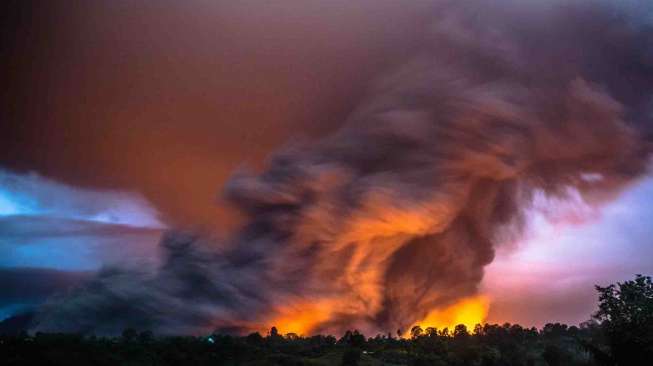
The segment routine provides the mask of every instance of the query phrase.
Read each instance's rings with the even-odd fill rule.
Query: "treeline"
[[[256,332],[246,336],[215,334],[202,337],[158,337],[148,331],[125,330],[120,337],[100,337],[69,334],[22,334],[0,337],[0,359],[3,365],[403,365],[470,366],[549,366],[604,365],[619,366],[648,364],[653,358],[653,285],[650,277],[637,276],[635,280],[606,287],[599,287],[599,310],[593,315],[593,319],[577,327],[560,324],[548,324],[541,329],[523,327],[515,324],[491,325],[478,325],[472,330],[460,324],[451,330],[444,329],[413,327],[408,338],[394,337],[390,334],[368,337],[356,331],[349,331],[339,338],[321,335],[302,337],[292,333],[282,335],[273,327],[265,337]]]
[[[244,337],[217,334],[203,337],[156,337],[150,332],[137,332],[132,329],[126,329],[121,337],[99,337],[68,334],[38,334],[0,337],[0,357],[5,365],[249,365],[471,365],[595,365],[592,354],[582,343],[601,344],[598,324],[588,324],[582,327],[570,327],[560,324],[550,324],[540,330],[508,324],[500,325],[485,324],[469,332],[464,325],[459,325],[453,331],[413,328],[412,338],[399,338],[383,335],[368,338],[356,331],[346,332],[342,337],[324,336],[301,337],[291,333],[282,336],[273,329],[265,338],[257,332]]]

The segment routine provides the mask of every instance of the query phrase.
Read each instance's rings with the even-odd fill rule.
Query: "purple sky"
[[[653,220],[653,207],[649,204],[653,193],[653,178],[647,177],[634,184],[614,201],[600,207],[590,207],[581,203],[567,204],[562,208],[558,207],[558,218],[548,218],[540,213],[532,213],[526,238],[507,248],[500,249],[494,262],[487,267],[482,290],[493,299],[489,320],[499,322],[507,321],[540,326],[548,322],[559,322],[576,323],[589,319],[589,314],[596,309],[597,296],[593,284],[604,285],[632,278],[636,273],[649,274],[653,272],[653,228],[650,224]]]

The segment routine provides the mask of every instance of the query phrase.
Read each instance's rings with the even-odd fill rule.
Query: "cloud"
[[[32,309],[44,302],[47,298],[56,293],[61,292],[65,292],[81,284],[92,277],[92,272],[68,271],[62,271],[49,269],[17,267],[18,268],[0,268],[0,320],[4,319],[14,314]]]
[[[653,86],[653,52],[642,41],[651,39],[651,32],[610,5],[586,1],[537,3],[481,1],[473,3],[439,2],[423,46],[399,67],[380,76],[339,130],[314,142],[293,145],[274,153],[262,173],[237,172],[225,186],[225,197],[248,218],[243,228],[222,241],[208,235],[171,232],[160,242],[165,258],[158,268],[123,267],[104,270],[87,285],[46,303],[37,313],[35,330],[63,330],[114,334],[126,326],[147,327],[162,333],[196,333],[224,327],[253,328],[265,324],[272,325],[285,308],[301,304],[327,304],[332,311],[309,326],[312,331],[338,332],[351,327],[373,332],[405,328],[427,314],[478,292],[486,265],[492,262],[497,245],[521,235],[529,209],[535,207],[538,193],[562,202],[578,198],[589,206],[608,203],[647,171],[650,148],[650,109]]]
[[[145,228],[88,221],[56,218],[45,216],[12,216],[0,218],[0,267],[28,266],[50,268],[64,270],[96,270],[105,265],[120,263],[124,264],[132,262],[156,262],[156,245],[162,233],[162,229]]]
[[[158,219],[156,210],[139,195],[117,191],[104,191],[80,189],[59,183],[35,174],[23,175],[0,169],[0,283],[0,315],[4,317],[41,303],[56,292],[74,287],[90,277],[89,273],[108,265],[134,263],[132,264],[154,263],[158,260],[156,245],[165,226]]]
[[[42,177],[35,173],[27,174],[17,174],[0,169],[0,217],[17,216],[42,216],[54,218],[76,220],[160,229],[166,226],[159,220],[157,211],[140,195],[133,193],[111,190],[93,190],[76,188]]]

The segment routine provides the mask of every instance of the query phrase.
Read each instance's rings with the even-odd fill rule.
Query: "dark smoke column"
[[[218,327],[251,329],[269,320],[286,306],[324,305],[328,309],[311,331],[338,332],[351,327],[373,332],[405,328],[431,311],[474,294],[483,276],[483,267],[493,260],[495,245],[518,234],[534,191],[561,197],[576,191],[590,203],[600,203],[645,173],[648,161],[653,55],[651,28],[615,5],[604,3],[548,1],[544,4],[482,2],[439,2],[424,48],[397,70],[378,79],[363,102],[338,132],[314,143],[289,147],[275,154],[262,174],[237,173],[226,186],[226,196],[249,217],[249,223],[218,254],[210,239],[173,233],[161,244],[167,254],[166,264],[153,274],[122,270],[103,274],[86,288],[44,307],[36,329],[58,329],[72,312],[77,318],[64,328],[111,332],[129,323],[164,332],[200,332]],[[108,317],[117,304],[124,317]]]

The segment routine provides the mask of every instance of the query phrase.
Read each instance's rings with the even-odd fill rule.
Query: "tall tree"
[[[599,296],[599,310],[592,316],[601,322],[601,326],[607,336],[613,357],[617,365],[633,365],[638,364],[639,360],[653,358],[653,282],[650,276],[637,275],[635,279],[603,287],[596,286]]]

